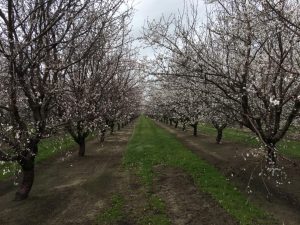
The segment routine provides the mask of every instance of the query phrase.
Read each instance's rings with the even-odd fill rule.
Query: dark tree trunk
[[[242,128],[244,127],[242,123],[239,124],[240,129],[244,129]]]
[[[218,128],[217,131],[216,143],[219,144],[221,144],[223,133],[223,129],[222,128]]]
[[[277,158],[274,146],[273,144],[268,144],[267,148],[266,146],[267,150],[267,161],[269,165],[276,165],[277,161]]]
[[[223,130],[227,127],[227,123],[225,123],[221,124],[213,120],[212,123],[215,128],[217,131],[216,142],[217,144],[221,144],[222,139],[223,135]]]
[[[15,200],[18,201],[23,200],[27,198],[31,190],[34,180],[35,155],[38,153],[38,142],[36,141],[30,141],[28,148],[31,150],[29,152],[27,151],[22,154],[21,159],[17,162],[20,164],[22,171],[22,180],[19,186],[19,188],[15,195]]]
[[[175,124],[175,128],[179,127],[178,126],[178,121],[176,121]]]
[[[15,199],[17,201],[23,200],[27,198],[29,194],[33,184],[34,180],[34,159],[33,161],[29,160],[25,165],[21,166],[22,170],[22,180],[19,187],[18,191],[16,192]]]
[[[105,139],[105,130],[101,131],[100,143],[103,143]]]
[[[114,123],[112,122],[110,126],[110,133],[113,134],[114,132]]]
[[[171,127],[173,124],[173,120],[171,119],[169,119],[169,123]]]
[[[198,131],[197,128],[198,122],[197,122],[193,124],[192,123],[193,131],[193,136],[197,136],[198,135]]]
[[[80,157],[84,157],[85,155],[85,138],[84,137],[80,137],[78,141],[79,146],[79,150],[78,154]]]
[[[119,130],[120,132],[121,127],[120,123],[117,123],[118,132]]]

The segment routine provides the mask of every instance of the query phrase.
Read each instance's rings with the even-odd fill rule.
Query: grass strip
[[[127,151],[124,158],[124,164],[129,168],[134,168],[141,178],[143,183],[151,190],[154,175],[152,168],[156,165],[165,165],[183,169],[187,173],[192,177],[195,183],[200,190],[209,193],[225,210],[236,218],[242,225],[259,224],[275,224],[273,219],[263,211],[247,201],[246,197],[242,194],[231,184],[226,179],[218,170],[201,159],[186,148],[172,135],[165,130],[158,127],[149,119],[143,116],[139,120],[135,128],[133,136],[127,147]]]
[[[76,145],[76,144],[73,139],[69,134],[65,134],[65,135],[58,137],[54,136],[46,139],[42,139],[38,145],[39,152],[36,158],[36,163],[39,163],[53,156],[54,156],[60,152],[63,152],[68,150]],[[17,163],[13,162],[2,162],[0,165],[0,180],[6,179],[7,178],[13,175],[19,170],[19,166]]]
[[[124,199],[121,195],[117,194],[114,194],[111,201],[111,207],[108,208],[102,213],[97,217],[96,222],[97,225],[116,225],[121,223],[125,217],[124,213]]]
[[[239,143],[247,146],[254,147],[259,147],[260,143],[256,137],[256,136],[251,133],[246,132],[239,129],[233,128],[226,128],[223,132],[223,136],[224,140],[227,140],[233,142]],[[300,143],[299,141],[283,139],[277,145],[278,151],[287,157],[298,158],[300,159]],[[201,132],[210,136],[215,136],[217,131],[216,130],[216,129],[211,126],[207,124],[201,124],[199,128]]]
[[[127,222],[129,213],[131,218],[134,217],[135,223],[133,224],[144,225],[171,225],[170,221],[167,217],[165,213],[166,209],[165,203],[157,196],[153,194],[147,195],[142,210],[139,209],[133,213],[128,212],[125,203],[125,199],[122,195],[118,194],[114,194],[112,198],[110,206],[97,216],[96,221],[96,225],[109,225],[128,224],[132,224]],[[133,216],[133,214],[137,214],[139,212],[137,216]]]
[[[138,224],[141,225],[171,225],[171,221],[170,220],[166,214],[166,206],[162,199],[159,198],[159,197],[152,193],[151,192],[148,196],[147,201],[147,206],[146,204],[144,215],[139,219]]]

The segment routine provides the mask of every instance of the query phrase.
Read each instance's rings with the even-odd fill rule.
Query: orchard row
[[[21,167],[23,178],[15,199],[20,200],[27,198],[33,184],[34,176],[35,157],[38,153],[38,144],[41,139],[67,131],[79,145],[79,156],[85,156],[85,141],[89,134],[101,134],[103,140],[105,132],[109,126],[112,130],[115,124],[124,124],[133,119],[138,113],[142,93],[139,83],[138,72],[140,68],[136,55],[136,51],[133,47],[129,24],[132,16],[132,8],[126,4],[125,0],[112,1],[90,0],[85,1],[75,0],[32,1],[28,0],[9,0],[0,2],[0,96],[0,161],[17,162]]]
[[[218,131],[217,143],[221,141],[222,131],[228,124],[236,124],[246,127],[254,133],[260,141],[270,164],[276,164],[278,153],[275,146],[286,134],[291,127],[299,127],[300,91],[300,6],[297,0],[259,0],[247,1],[221,0],[207,3],[207,14],[206,23],[202,23],[201,12],[198,5],[193,1],[186,1],[186,7],[180,14],[162,18],[158,21],[149,21],[144,30],[144,39],[149,46],[153,46],[156,51],[156,59],[149,62],[149,69],[152,75],[148,99],[149,103],[148,114],[164,120],[171,120],[176,123],[189,124],[193,127],[195,136],[198,121],[211,122]]]

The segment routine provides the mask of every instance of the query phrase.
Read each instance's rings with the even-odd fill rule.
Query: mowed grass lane
[[[276,224],[276,222],[265,212],[248,202],[246,197],[237,190],[218,170],[201,159],[184,146],[172,135],[165,130],[156,126],[152,120],[141,115],[136,126],[132,137],[128,145],[124,160],[125,167],[133,168],[141,178],[143,183],[151,190],[154,176],[153,167],[157,165],[163,165],[182,169],[191,176],[199,190],[210,194],[226,211],[237,219],[242,225],[251,224]]]

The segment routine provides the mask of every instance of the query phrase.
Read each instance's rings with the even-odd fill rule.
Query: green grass
[[[76,145],[72,138],[69,134],[68,134],[58,137],[52,137],[45,139],[41,140],[38,146],[39,152],[36,158],[36,162],[38,163],[43,161],[55,155],[60,152],[65,151]],[[2,165],[0,165],[0,180],[6,179],[7,178],[15,174],[18,169],[19,171],[19,165],[16,163],[2,163]]]
[[[97,217],[97,224],[100,225],[110,225],[119,224],[125,217],[124,213],[123,215],[124,209],[124,199],[121,195],[115,194],[112,198],[112,200],[111,207],[110,207]]]
[[[136,220],[135,224],[144,225],[171,225],[169,218],[165,215],[166,208],[165,204],[157,195],[151,194],[146,196],[144,203],[143,209],[141,213],[136,216],[132,215],[137,213],[135,212],[130,214],[130,218],[136,217],[135,220]],[[114,194],[112,198],[111,205],[107,208],[102,213],[97,216],[96,221],[96,225],[112,225],[123,224],[125,221],[128,222],[127,219],[128,211],[126,211],[125,200],[122,196],[118,194]]]
[[[134,132],[133,136],[128,145],[124,159],[124,163],[127,167],[135,169],[140,176],[142,181],[150,190],[152,189],[154,173],[152,169],[154,165],[165,165],[182,169],[192,177],[195,183],[200,190],[209,193],[225,210],[236,218],[242,225],[253,224],[274,224],[274,222],[264,211],[249,203],[244,195],[237,191],[235,187],[227,181],[225,177],[216,169],[201,159],[186,148],[172,135],[166,131],[158,127],[149,119],[142,116],[139,120]]]
[[[157,213],[164,213],[166,209],[166,205],[165,204],[159,197],[155,195],[151,195],[149,198],[148,202],[149,204],[149,209]]]
[[[73,139],[69,134],[67,134],[58,138],[56,137],[52,137],[45,139],[41,140],[41,141],[39,144],[39,152],[36,158],[36,162],[38,163],[42,161],[51,157],[59,152],[68,150],[69,149],[74,146],[76,146],[76,144]]]
[[[157,196],[151,193],[148,196],[147,201],[147,205],[145,209],[144,215],[139,219],[138,224],[141,225],[171,225],[171,222],[169,218],[167,217],[166,212],[166,206],[162,199],[161,199]]]
[[[296,158],[300,159],[300,142],[292,140],[281,140],[283,141],[279,142],[278,147],[279,152],[289,157]]]
[[[148,215],[143,218],[139,222],[140,225],[169,225],[171,224],[170,220],[165,216],[167,215],[159,214],[154,214],[152,215]]]
[[[256,137],[256,136],[251,133],[246,132],[239,129],[233,128],[226,128],[225,130],[224,128],[223,136],[224,140],[228,140],[229,141],[238,143],[243,144],[247,146],[254,147],[259,147],[260,143]],[[278,151],[284,155],[289,157],[296,158],[300,158],[300,142],[298,141],[283,139],[277,145]],[[199,128],[201,132],[210,136],[215,136],[216,134],[216,129],[211,126],[207,124],[202,124]]]

